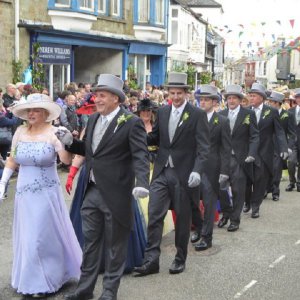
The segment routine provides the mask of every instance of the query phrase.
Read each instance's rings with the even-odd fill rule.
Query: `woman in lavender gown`
[[[69,163],[71,159],[56,135],[57,131],[50,123],[59,116],[61,108],[51,100],[49,96],[38,94],[33,94],[27,97],[27,103],[21,103],[13,107],[12,111],[17,117],[27,120],[27,126],[19,126],[13,138],[11,155],[8,159],[0,183],[0,197],[3,192],[6,183],[16,167],[20,165],[15,197],[13,236],[13,255],[12,286],[21,294],[36,297],[44,297],[59,290],[69,279],[79,279],[82,253],[70,220],[68,210],[65,203],[56,168],[57,153],[61,161]]]

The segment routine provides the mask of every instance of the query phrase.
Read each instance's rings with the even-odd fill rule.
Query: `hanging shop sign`
[[[40,43],[39,54],[39,58],[43,64],[71,64],[71,58],[72,50],[71,45],[56,44],[48,43]]]

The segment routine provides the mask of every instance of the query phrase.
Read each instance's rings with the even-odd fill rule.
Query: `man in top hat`
[[[295,106],[289,110],[295,123],[296,135],[296,146],[294,151],[289,159],[290,161],[288,162],[289,176],[290,183],[286,189],[286,191],[292,191],[295,187],[296,184],[297,186],[297,191],[300,192],[300,88],[296,88],[298,89],[295,89],[295,93],[294,98],[295,98],[296,106]],[[298,166],[297,179],[295,178],[296,168],[298,162]]]
[[[282,104],[285,97],[285,95],[276,91],[272,91],[271,95],[268,98],[269,104],[273,107],[278,110],[280,123],[284,131],[288,144],[288,149],[289,155],[293,153],[293,149],[295,152],[296,146],[296,130],[295,121],[292,113],[282,108]],[[272,193],[272,198],[275,202],[279,200],[280,191],[279,187],[282,175],[282,171],[284,162],[280,156],[278,143],[276,138],[274,135],[274,146],[275,150],[274,154],[273,171],[271,179],[269,188]]]
[[[99,272],[101,257],[105,256],[105,271],[103,277],[103,291],[99,300],[117,300],[117,292],[125,266],[127,251],[127,244],[132,223],[132,194],[137,198],[148,196],[149,182],[149,164],[145,129],[141,120],[118,106],[126,99],[123,90],[123,80],[111,74],[101,74],[98,81],[98,85],[95,89],[95,104],[98,112],[90,116],[83,140],[64,141],[65,144],[71,144],[65,148],[70,152],[85,156],[86,168],[84,199],[81,211],[84,240],[83,262],[81,268],[81,276],[75,292],[65,297],[70,300],[93,299],[93,292]]]
[[[219,113],[229,118],[231,134],[231,143],[230,174],[230,187],[232,195],[228,195],[229,190],[221,192],[220,202],[223,215],[218,224],[219,229],[220,228],[224,227],[230,219],[230,224],[227,230],[231,232],[237,231],[239,229],[241,214],[245,200],[246,188],[247,181],[253,181],[253,164],[257,157],[257,153],[259,141],[259,135],[255,115],[253,111],[242,106],[241,103],[244,97],[241,85],[227,85],[224,95],[226,99],[228,108]],[[232,197],[232,204],[229,200],[229,196]]]
[[[187,98],[187,92],[189,87],[187,84],[187,73],[174,72],[169,74],[169,81],[167,85],[169,97],[172,101],[172,105],[165,106],[158,109],[156,121],[152,133],[148,134],[148,145],[156,145],[159,147],[157,157],[154,164],[154,168],[152,180],[150,187],[150,197],[148,209],[149,219],[147,233],[148,240],[143,265],[135,269],[139,276],[143,276],[159,272],[160,243],[161,243],[164,219],[170,206],[173,208],[176,214],[175,239],[176,253],[175,258],[169,269],[169,274],[176,274],[184,271],[190,232],[191,204],[193,202],[198,203],[201,178],[209,151],[209,134],[207,118],[204,112],[188,103]]]
[[[263,200],[267,185],[273,172],[273,160],[274,146],[273,135],[275,135],[278,143],[280,157],[287,160],[288,154],[288,147],[284,131],[280,123],[278,110],[264,104],[267,97],[265,87],[258,83],[253,83],[250,91],[249,92],[251,109],[255,112],[259,130],[259,139],[258,158],[255,163],[254,170],[254,178],[253,187],[249,184],[247,188],[246,197],[246,203],[244,208],[244,212],[248,212],[252,208],[251,218],[258,218],[260,206]]]
[[[200,108],[205,111],[209,123],[210,139],[210,149],[208,158],[206,162],[201,182],[201,194],[199,198],[203,200],[204,208],[204,216],[203,221],[198,207],[195,203],[192,203],[192,222],[195,227],[195,231],[191,237],[191,242],[194,243],[200,239],[199,243],[195,245],[195,251],[202,251],[212,247],[212,239],[215,214],[220,187],[225,188],[229,178],[229,164],[231,152],[230,129],[228,119],[215,111],[219,101],[219,95],[216,87],[211,85],[202,85],[200,95]]]

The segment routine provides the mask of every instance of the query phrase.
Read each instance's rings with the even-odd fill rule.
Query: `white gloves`
[[[281,154],[280,152],[280,156],[283,160],[287,160],[289,156],[289,153],[287,152],[282,152]]]
[[[223,190],[227,189],[229,185],[229,180],[228,182],[229,176],[224,174],[220,174],[219,177],[219,179],[220,189]]]
[[[293,150],[289,148],[288,149],[288,155],[291,156],[293,152]]]
[[[149,190],[145,189],[147,188],[139,187],[135,187],[132,192],[132,196],[133,195],[135,199],[144,198],[148,196],[149,194]]]
[[[69,146],[73,143],[73,136],[71,132],[66,128],[62,126],[60,126],[55,128],[55,132],[54,132],[57,137],[61,142],[63,144]]]
[[[3,171],[2,177],[0,181],[0,199],[2,199],[5,193],[5,189],[8,182],[14,171],[15,170],[13,170],[9,168],[5,167]]]
[[[188,185],[191,189],[192,188],[199,186],[201,181],[201,177],[199,173],[195,172],[191,172],[190,177],[189,175]]]
[[[246,157],[245,162],[247,163],[251,163],[255,161],[255,158],[251,156],[247,156],[249,157]]]

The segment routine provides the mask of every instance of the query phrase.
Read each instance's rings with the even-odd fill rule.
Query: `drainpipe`
[[[19,59],[19,30],[18,26],[19,22],[19,0],[15,0],[15,61],[18,61]]]

